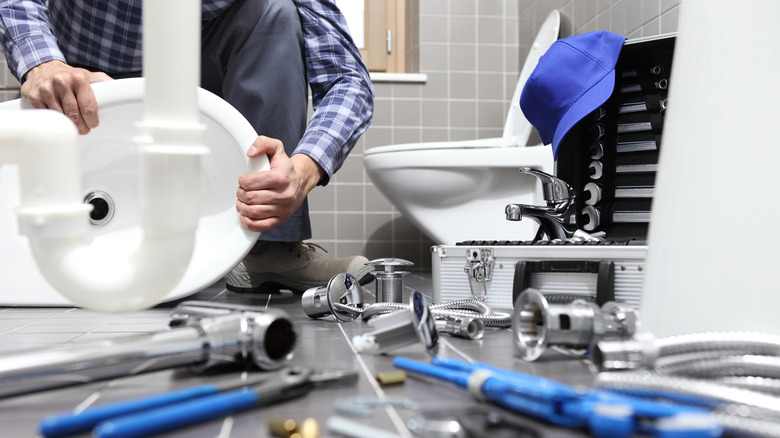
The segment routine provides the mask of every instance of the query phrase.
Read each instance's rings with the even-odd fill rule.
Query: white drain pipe
[[[206,127],[198,122],[197,100],[200,66],[199,54],[201,3],[196,0],[144,0],[144,71],[146,86],[144,97],[144,119],[137,124],[139,134],[136,139],[141,161],[139,180],[142,237],[136,250],[131,254],[118,253],[116,248],[101,246],[87,240],[90,206],[83,203],[81,189],[80,150],[77,131],[71,121],[62,114],[48,110],[8,111],[0,116],[0,163],[9,162],[19,164],[21,200],[17,213],[20,233],[28,237],[33,256],[41,271],[54,288],[79,306],[103,312],[127,312],[151,307],[162,301],[181,279],[191,259],[200,212],[201,156],[209,151],[202,140]]]

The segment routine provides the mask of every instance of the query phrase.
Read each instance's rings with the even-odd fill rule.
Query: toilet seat
[[[407,151],[415,151],[460,148],[466,149],[471,148],[500,148],[513,147],[517,146],[516,138],[507,138],[500,137],[496,138],[472,140],[453,142],[427,142],[384,146],[374,147],[365,151],[365,155],[369,155],[381,153]]]
[[[451,142],[425,142],[374,147],[365,151],[366,156],[383,153],[406,151],[460,148],[499,148],[528,146],[528,141],[534,129],[530,122],[524,116],[519,105],[520,96],[524,86],[537,64],[540,58],[557,39],[560,28],[560,14],[559,10],[553,10],[547,17],[536,37],[532,46],[529,51],[520,74],[507,115],[502,137]]]

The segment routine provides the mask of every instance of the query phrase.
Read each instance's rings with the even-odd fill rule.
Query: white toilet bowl
[[[199,119],[207,128],[204,142],[210,149],[210,153],[202,158],[201,213],[191,261],[178,285],[165,297],[166,301],[182,298],[198,291],[220,279],[245,256],[260,235],[240,225],[235,206],[235,192],[239,175],[269,168],[266,157],[250,159],[245,154],[257,135],[247,120],[228,103],[203,89],[198,89]],[[135,123],[143,117],[143,79],[137,78],[96,83],[92,85],[99,105],[100,126],[79,139],[82,152],[82,188],[85,198],[90,194],[97,197],[92,204],[106,209],[107,215],[94,221],[87,237],[97,246],[115,252],[132,254],[140,239],[141,232],[139,198],[139,153],[132,139],[136,134]],[[18,168],[10,165],[0,165],[0,285],[0,306],[73,306],[71,302],[55,290],[44,278],[32,257],[25,237],[19,235],[14,209],[19,205]],[[0,103],[0,112],[23,110],[30,107],[25,101],[17,100]]]
[[[535,40],[522,69],[508,113],[503,137],[454,142],[432,142],[384,146],[368,149],[364,156],[365,169],[376,186],[400,212],[437,244],[452,244],[467,240],[531,240],[537,232],[538,224],[532,221],[513,222],[506,220],[504,209],[509,203],[543,204],[541,186],[533,176],[521,174],[518,168],[529,167],[554,174],[554,162],[551,148],[540,145],[527,145],[533,129],[520,110],[519,101],[523,86],[541,57],[558,37],[560,25],[560,13],[554,10],[547,18]]]

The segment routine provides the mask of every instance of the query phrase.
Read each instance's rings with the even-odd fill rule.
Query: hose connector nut
[[[441,320],[436,320],[436,326],[438,331],[442,333],[446,333],[456,337],[473,340],[477,340],[482,339],[484,332],[484,322],[481,320],[476,318],[454,317],[451,316]]]
[[[647,369],[652,367],[658,357],[658,348],[656,345],[654,336],[649,333],[639,333],[628,339],[619,339],[603,340],[597,343],[593,352],[593,362],[600,371],[621,371]]]

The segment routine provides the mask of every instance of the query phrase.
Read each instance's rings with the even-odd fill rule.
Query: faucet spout
[[[527,217],[539,223],[541,230],[551,239],[564,239],[571,238],[576,230],[575,204],[576,192],[570,185],[563,180],[554,176],[535,169],[525,167],[519,169],[521,173],[533,175],[542,182],[543,195],[546,202],[545,206],[518,204],[508,204],[505,209],[506,219],[512,221],[520,221],[523,217]]]

